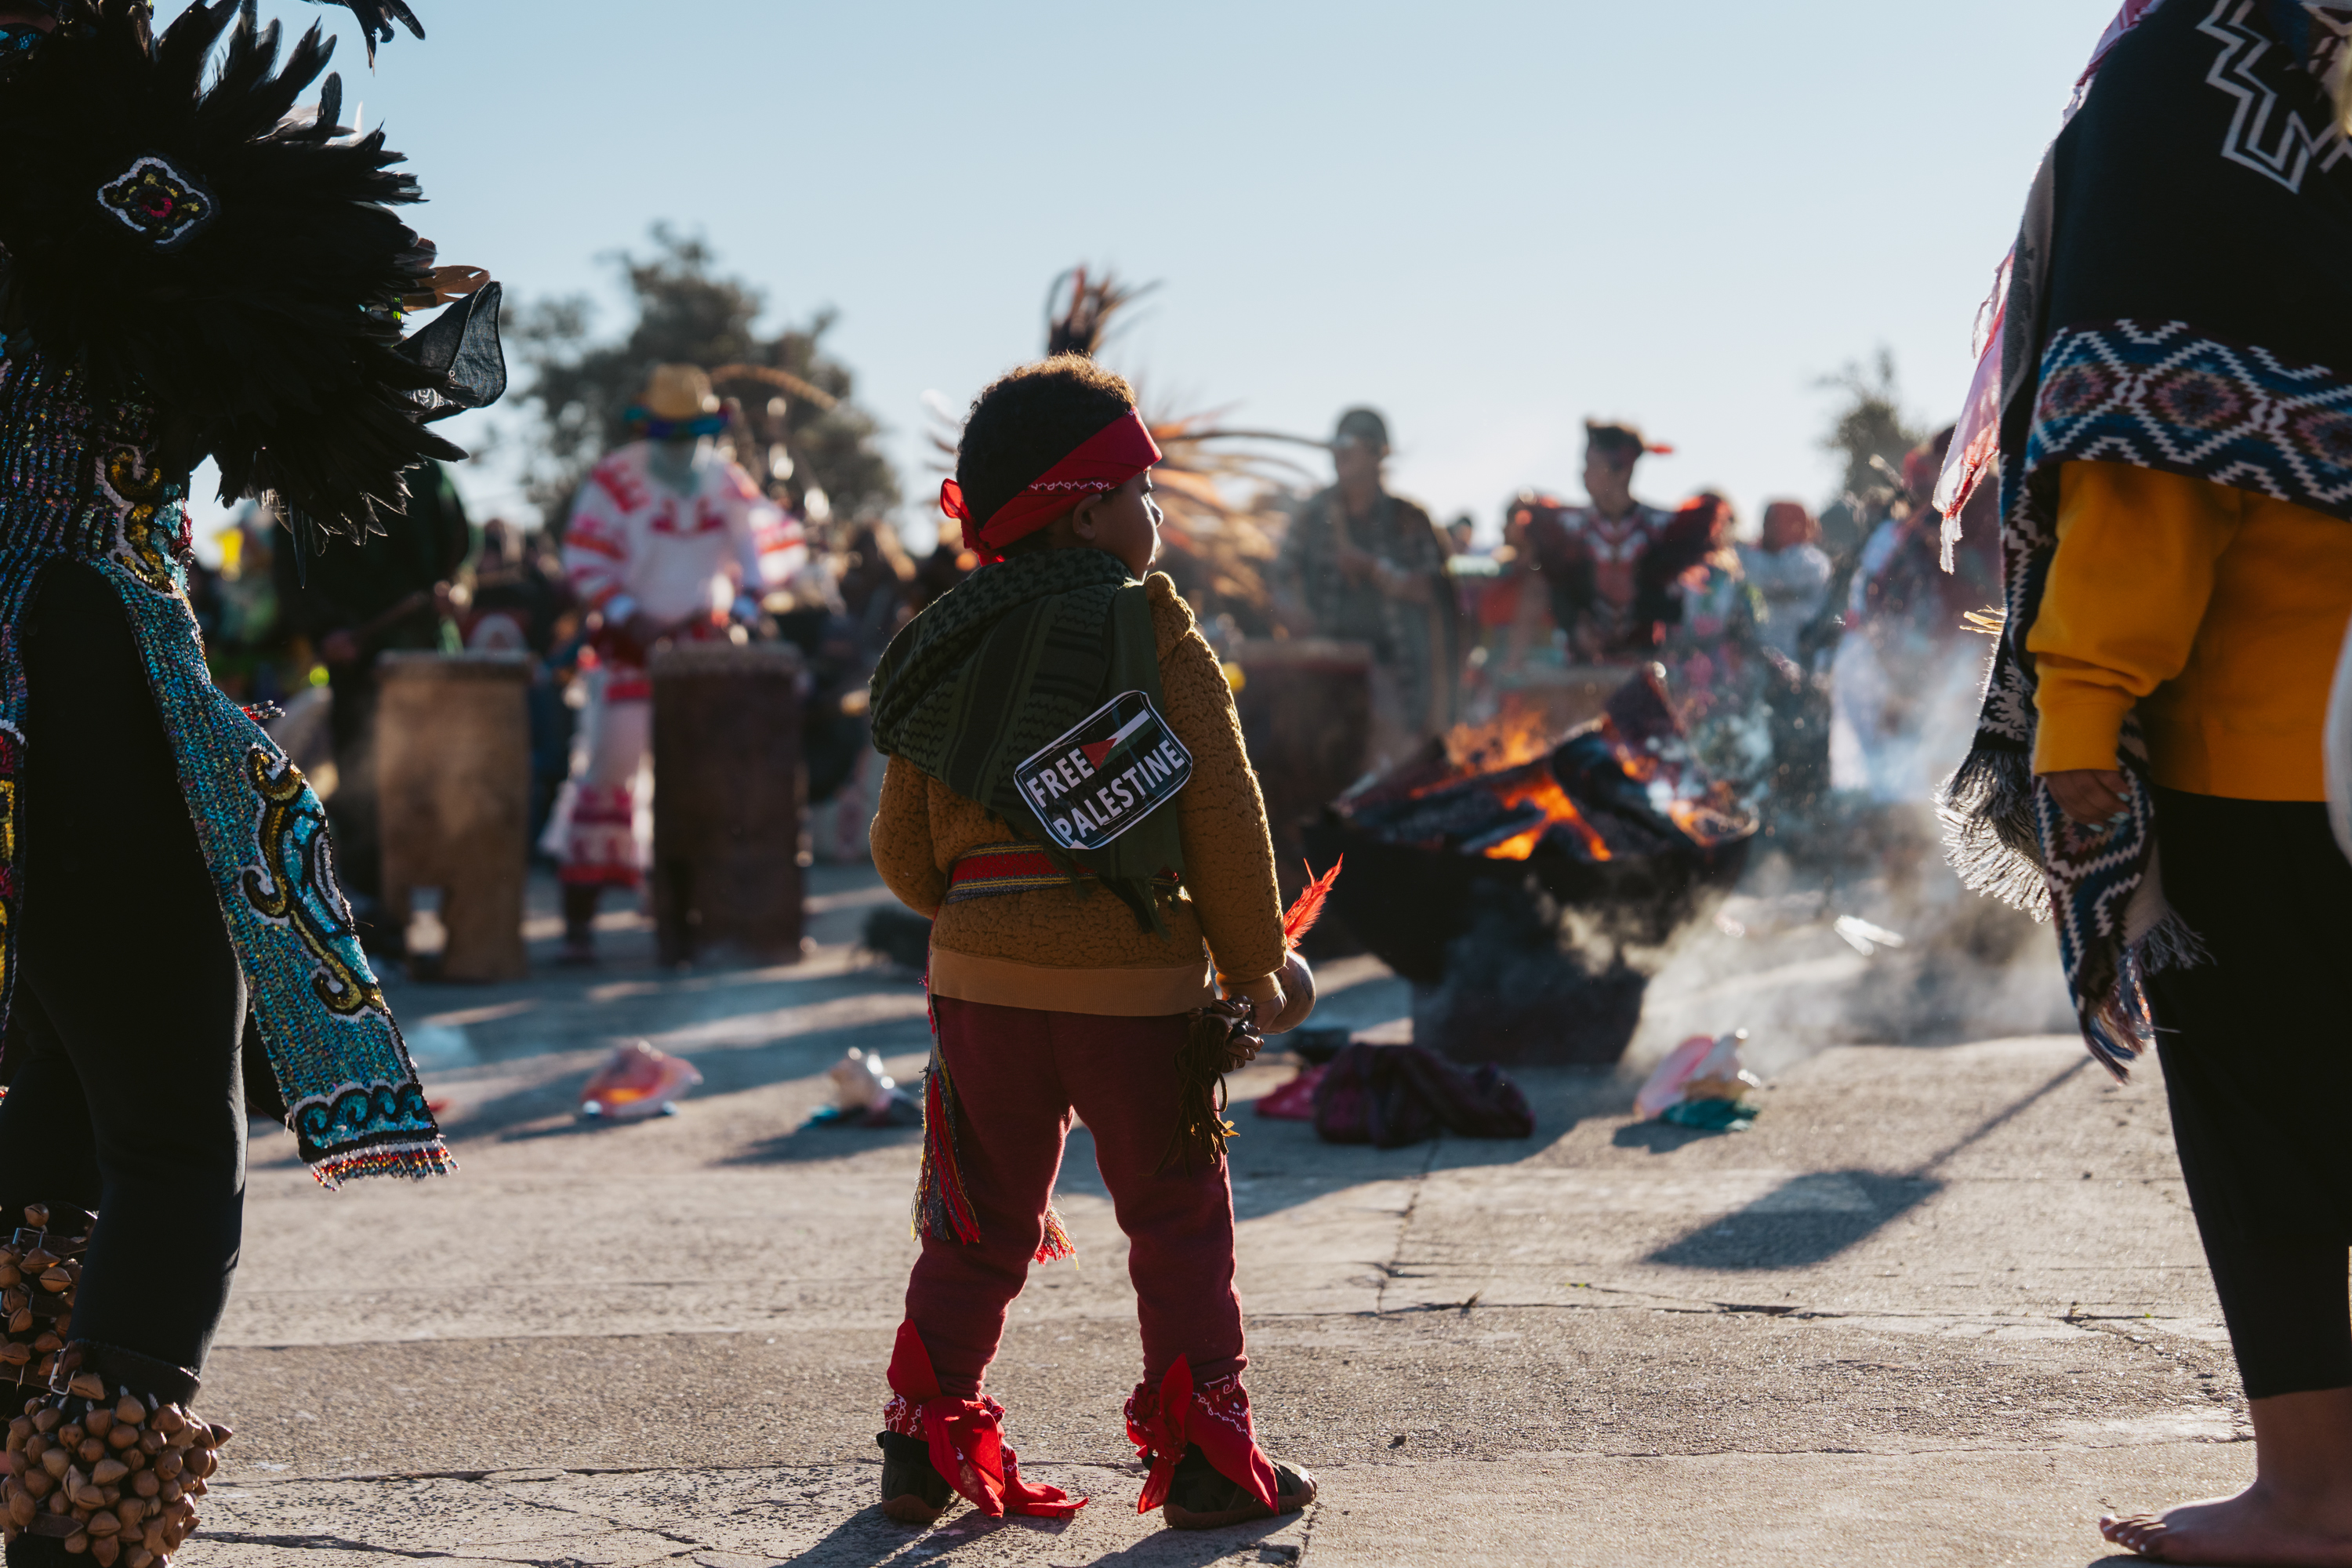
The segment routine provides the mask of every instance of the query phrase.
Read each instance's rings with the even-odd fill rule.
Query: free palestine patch
[[[1016,767],[1014,781],[1055,843],[1068,850],[1097,849],[1115,840],[1175,796],[1191,779],[1193,760],[1142,692],[1130,690],[1118,696]]]

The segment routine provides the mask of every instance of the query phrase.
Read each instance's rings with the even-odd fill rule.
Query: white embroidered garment
[[[564,540],[564,568],[583,604],[616,624],[638,609],[672,624],[711,610],[723,613],[741,596],[757,599],[797,572],[807,555],[798,522],[761,494],[743,469],[706,445],[694,458],[692,494],[680,495],[652,471],[653,443],[637,442],[615,450],[596,467],[578,500]]]

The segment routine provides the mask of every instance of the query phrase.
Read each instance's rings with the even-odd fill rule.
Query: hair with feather
[[[1049,289],[1046,309],[1046,359],[1068,353],[1092,357],[1108,342],[1111,322],[1122,309],[1159,288],[1157,282],[1138,286],[1122,283],[1108,268],[1090,276],[1083,263],[1057,277]]]

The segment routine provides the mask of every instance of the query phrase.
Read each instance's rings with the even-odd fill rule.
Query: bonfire
[[[1654,669],[1625,684],[1599,720],[1561,736],[1546,732],[1538,715],[1519,713],[1430,742],[1420,754],[1341,796],[1307,837],[1318,864],[1346,854],[1350,870],[1333,895],[1333,910],[1370,951],[1415,984],[1417,1038],[1466,1059],[1612,1061],[1630,1042],[1647,972],[1678,932],[1708,917],[1742,870],[1758,820],[1697,763]]]

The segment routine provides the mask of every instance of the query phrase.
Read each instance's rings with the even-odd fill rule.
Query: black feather
[[[375,47],[379,41],[389,42],[395,35],[393,24],[394,19],[407,27],[414,37],[421,40],[425,37],[423,27],[404,0],[310,0],[314,5],[339,4],[349,9],[361,23],[366,37],[370,65],[373,65]]]
[[[161,410],[173,466],[217,458],[226,499],[269,490],[323,531],[359,536],[405,508],[404,468],[464,453],[422,427],[424,419],[483,403],[504,386],[481,363],[497,355],[495,289],[459,307],[461,347],[404,350],[402,300],[432,294],[433,251],[391,209],[422,197],[379,132],[359,137],[339,128],[341,87],[329,78],[316,117],[289,118],[299,98],[325,71],[332,44],[312,27],[279,64],[280,29],[236,25],[209,88],[205,63],[238,16],[242,0],[197,0],[158,38],[149,39],[137,0],[102,0],[93,30],[54,36],[0,77],[0,146],[8,149],[0,197],[0,330],[55,358],[83,363],[104,386]],[[155,158],[194,190],[173,212],[205,214],[203,223],[167,246],[100,199],[143,161]]]

